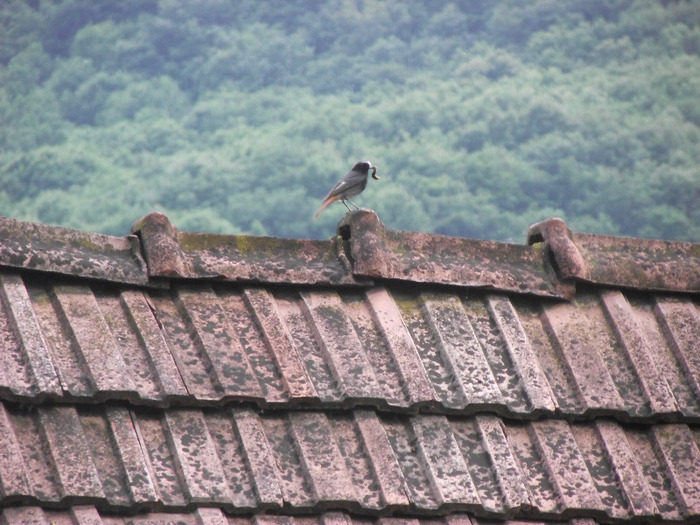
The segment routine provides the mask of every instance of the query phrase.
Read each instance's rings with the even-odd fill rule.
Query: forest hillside
[[[700,2],[660,0],[533,0],[492,1],[402,0],[2,0],[0,12],[0,215],[120,235],[128,233],[131,222],[151,211],[164,211],[181,230],[318,238],[329,238],[346,208],[334,203],[315,222],[311,216],[328,190],[356,161],[367,159],[378,166],[381,180],[371,181],[355,203],[375,210],[387,227],[523,243],[528,225],[558,215],[577,231],[695,241],[700,243]]]

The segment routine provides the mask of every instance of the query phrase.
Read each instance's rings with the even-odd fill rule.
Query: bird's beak
[[[381,178],[375,173],[377,173],[377,169],[376,166],[370,166],[370,168],[372,171],[372,178],[376,179],[374,180],[378,180]]]

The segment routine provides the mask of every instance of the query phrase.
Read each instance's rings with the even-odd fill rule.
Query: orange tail
[[[324,209],[332,203],[336,201],[339,198],[336,194],[335,196],[329,197],[315,213],[314,215],[314,219],[316,219]]]

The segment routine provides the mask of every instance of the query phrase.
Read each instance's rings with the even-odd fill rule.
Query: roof
[[[0,432],[0,523],[269,523],[276,525],[351,524],[412,525],[553,522],[588,523],[699,522],[700,514],[700,248],[697,244],[572,233],[560,218],[533,225],[523,246],[386,229],[373,212],[360,210],[345,215],[332,239],[321,241],[179,232],[163,214],[151,214],[134,223],[130,236],[114,237],[0,218]]]

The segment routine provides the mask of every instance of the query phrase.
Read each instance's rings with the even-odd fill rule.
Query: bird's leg
[[[354,209],[359,209],[359,207],[354,203],[348,199],[347,198],[347,202],[351,202],[349,203],[351,204],[356,208]]]
[[[340,201],[343,203],[348,210],[349,211],[353,211],[348,206],[345,200]]]

